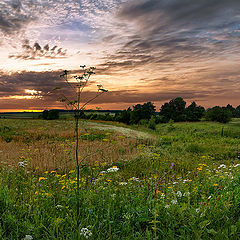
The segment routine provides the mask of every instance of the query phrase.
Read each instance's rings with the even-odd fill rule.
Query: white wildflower
[[[109,168],[108,167],[107,172],[116,172],[120,169],[116,167],[111,167],[113,168]]]
[[[190,192],[186,192],[182,195],[187,197],[190,196]]]
[[[213,198],[212,197],[211,194],[208,198],[209,199]]]
[[[87,239],[92,236],[92,232],[87,228],[82,228],[80,234],[81,235],[82,235]]]
[[[240,164],[238,164],[234,165],[235,168],[239,166],[240,166]]]
[[[127,185],[127,182],[120,182],[119,185]]]
[[[196,211],[196,213],[199,213],[200,209],[201,208],[197,208]]]
[[[25,159],[24,161],[18,162],[18,165],[21,167],[25,167],[27,165],[27,161]]]
[[[130,179],[130,180],[135,181],[139,181],[139,178],[133,177],[131,178]]]
[[[167,210],[170,206],[171,205],[165,205],[165,207]]]
[[[172,200],[171,203],[173,204],[177,204],[177,200]]]
[[[30,235],[25,235],[25,236],[24,240],[33,240],[33,237]]]
[[[182,195],[181,191],[179,191],[175,194],[179,197],[182,197]]]
[[[221,168],[226,168],[226,165],[222,164],[218,167],[218,169]]]
[[[56,209],[58,209],[58,210],[63,208],[63,206],[61,205],[56,205]]]

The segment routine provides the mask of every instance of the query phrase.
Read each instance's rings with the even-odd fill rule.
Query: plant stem
[[[76,146],[75,155],[76,159],[77,173],[77,195],[76,193],[77,201],[77,226],[79,226],[79,210],[80,206],[79,199],[79,190],[80,192],[79,185],[79,180],[80,174],[79,170],[80,171],[78,155],[78,143],[79,139],[78,137],[79,121],[79,112],[77,111],[75,115],[75,122],[76,126],[75,124],[76,140]]]

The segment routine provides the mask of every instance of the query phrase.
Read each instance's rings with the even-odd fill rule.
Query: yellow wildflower
[[[47,179],[43,177],[39,177],[39,181],[38,179],[39,183],[41,180]]]
[[[213,186],[218,186],[218,184],[213,184]]]

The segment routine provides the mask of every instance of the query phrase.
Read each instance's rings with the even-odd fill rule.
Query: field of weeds
[[[79,157],[84,163],[80,173],[80,217],[78,226],[76,219],[76,176],[74,156],[74,122],[69,120],[48,121],[38,120],[16,120],[0,119],[0,239],[117,239],[240,239],[240,122],[236,120],[228,124],[206,123],[184,123],[158,124],[156,131],[140,128],[145,134],[133,134],[138,130],[136,126],[134,132],[114,127],[106,129],[100,125],[96,128],[94,124],[81,121]]]

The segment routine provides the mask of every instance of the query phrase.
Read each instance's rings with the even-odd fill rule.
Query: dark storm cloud
[[[59,58],[63,58],[67,57],[67,52],[66,48],[64,51],[63,49],[58,47],[59,46],[55,46],[50,49],[49,45],[47,43],[45,46],[41,47],[39,43],[35,42],[33,46],[30,45],[28,40],[26,40],[22,46],[22,52],[20,52],[16,54],[10,54],[9,57],[10,58],[28,60],[37,60],[45,58],[49,58],[54,59]]]
[[[0,4],[0,31],[4,33],[5,34],[11,35],[22,30],[22,29],[26,27],[27,24],[36,19],[36,16],[33,16],[30,12],[22,11],[22,5],[20,1],[16,0],[10,0],[8,1],[1,1]]]
[[[11,73],[11,74],[0,72],[0,98],[2,97],[19,96],[26,95],[25,90],[26,89],[41,91],[43,96],[48,96],[46,97],[52,96],[54,97],[55,92],[52,90],[57,87],[61,87],[64,94],[72,94],[71,90],[63,78],[60,77],[61,74],[63,74],[63,70],[59,70],[57,71],[35,72],[27,72],[27,71]],[[70,73],[78,75],[82,73],[78,70],[74,70]],[[91,81],[89,85],[97,83],[95,81]],[[50,95],[47,93],[51,93]]]
[[[142,61],[142,55],[149,55],[147,62],[155,64],[168,63],[170,64],[189,61],[193,62],[204,61],[216,58],[222,55],[226,55],[240,53],[240,48],[238,43],[240,34],[236,34],[240,28],[240,0],[200,0],[196,1],[190,0],[133,0],[125,3],[118,13],[117,16],[120,22],[119,27],[127,29],[129,24],[134,24],[132,32],[126,31],[122,35],[125,41],[120,50],[113,56],[108,56],[108,62],[114,59],[114,64],[109,64],[109,69],[116,68],[116,64],[122,65],[122,61]],[[111,35],[105,37],[105,41],[112,41]]]

